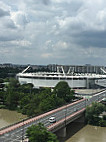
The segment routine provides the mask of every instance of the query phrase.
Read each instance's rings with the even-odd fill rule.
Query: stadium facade
[[[42,72],[30,73],[26,73],[26,72],[30,66],[29,66],[22,72],[17,74],[17,77],[20,83],[22,84],[27,83],[31,83],[33,84],[35,88],[44,87],[51,87],[51,88],[55,87],[57,83],[61,81],[65,81],[69,84],[70,88],[97,88],[106,87],[106,71],[102,68],[100,68],[102,73],[104,74],[90,73],[83,73],[85,72],[80,73],[76,73],[75,74],[74,69],[73,67],[69,67],[67,72],[64,71],[63,66],[57,66],[57,71],[55,72]]]

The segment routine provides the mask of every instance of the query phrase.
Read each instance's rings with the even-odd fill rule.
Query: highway
[[[35,125],[39,123],[43,123],[47,128],[51,126],[52,125],[54,125],[49,122],[49,118],[52,116],[55,116],[56,118],[56,123],[62,120],[66,121],[65,120],[66,118],[71,115],[77,112],[78,112],[83,109],[87,107],[86,106],[91,104],[93,102],[98,101],[98,102],[102,100],[104,98],[106,98],[106,90],[103,91],[96,94],[91,98],[89,99],[85,99],[79,100],[76,102],[69,104],[66,105],[51,111],[38,116],[33,118],[31,118],[15,125],[14,125],[2,130],[0,130],[0,142],[19,142],[23,139],[25,138],[27,128],[32,125]]]

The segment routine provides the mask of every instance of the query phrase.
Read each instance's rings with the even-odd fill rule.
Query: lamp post
[[[66,107],[64,111],[65,111],[65,125],[66,127],[66,123],[67,111],[67,104]]]
[[[22,142],[24,142],[24,120],[22,120],[23,124],[22,133]]]

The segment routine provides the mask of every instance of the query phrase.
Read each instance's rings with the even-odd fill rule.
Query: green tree
[[[101,117],[100,119],[99,115],[104,111],[105,111],[105,105],[104,105],[100,103],[95,102],[91,104],[93,105],[92,106],[88,106],[86,109],[85,117],[88,124],[95,125],[99,125],[100,124],[100,120],[102,125]]]
[[[19,97],[18,92],[9,91],[7,95],[6,93],[6,98],[5,102],[8,108],[13,110],[17,107],[19,99]]]
[[[44,125],[40,123],[39,124],[35,126],[36,125],[33,125],[27,129],[27,132],[26,132],[29,139],[29,142],[58,142],[56,135],[48,131],[46,127],[44,127]]]
[[[5,102],[8,108],[11,109],[15,109],[18,105],[19,97],[18,88],[20,85],[18,81],[14,78],[11,78],[9,84],[8,83],[5,97]]]
[[[13,89],[16,90],[20,85],[18,80],[14,78],[10,78],[8,86],[9,89]]]
[[[3,83],[4,81],[1,77],[0,79],[0,83]]]
[[[49,95],[40,102],[39,107],[42,113],[43,112],[48,111],[62,105],[66,103],[65,102],[63,98],[56,97],[55,94],[50,94],[52,95]]]
[[[67,102],[70,102],[73,97],[73,93],[75,92],[71,91],[71,89],[68,84],[68,83],[64,81],[60,81],[55,87],[54,89],[54,93],[55,93],[57,97],[62,98]]]

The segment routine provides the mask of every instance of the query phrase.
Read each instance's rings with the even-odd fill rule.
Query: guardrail
[[[68,104],[58,108],[45,113],[38,116],[35,116],[24,119],[21,121],[10,125],[6,127],[0,129],[0,136],[1,134],[0,138],[2,138],[2,135],[4,139],[5,137],[6,132],[8,134],[9,134],[13,132],[13,130],[16,130],[17,128],[21,128],[21,130],[24,125],[27,126],[25,125],[30,126],[26,124],[30,124],[32,125],[31,121],[32,122],[36,122],[37,120],[41,120],[43,117],[48,116],[52,114],[56,113],[69,107],[69,108],[73,108],[74,110],[75,105],[77,109],[77,105],[81,103],[82,105],[83,103],[83,107],[80,107],[80,109],[78,111],[82,109],[85,109],[86,107],[86,102],[90,102],[87,104],[89,105],[94,101],[98,101],[102,99],[103,97],[106,98],[106,89],[103,90],[97,93],[96,92],[93,99],[93,97],[90,99],[89,100],[85,99],[78,100],[77,102],[74,102],[70,104]],[[71,113],[74,114],[74,112]],[[7,141],[7,136],[6,139]]]
[[[48,112],[54,110],[54,109],[47,111],[37,115],[31,116],[22,120],[17,122],[4,127],[0,128],[0,131],[7,128],[15,125],[28,120],[30,119],[38,116]],[[102,89],[104,90],[94,93],[92,94],[95,95],[96,95],[106,90],[106,89]],[[64,106],[69,105],[71,104],[69,103],[69,104],[65,104]],[[54,108],[56,109],[60,108],[59,106],[58,108]],[[72,105],[74,102],[71,103]],[[77,99],[76,103],[78,101]],[[81,98],[81,100],[82,100],[82,99]],[[62,106],[61,105],[61,107],[62,107]]]

